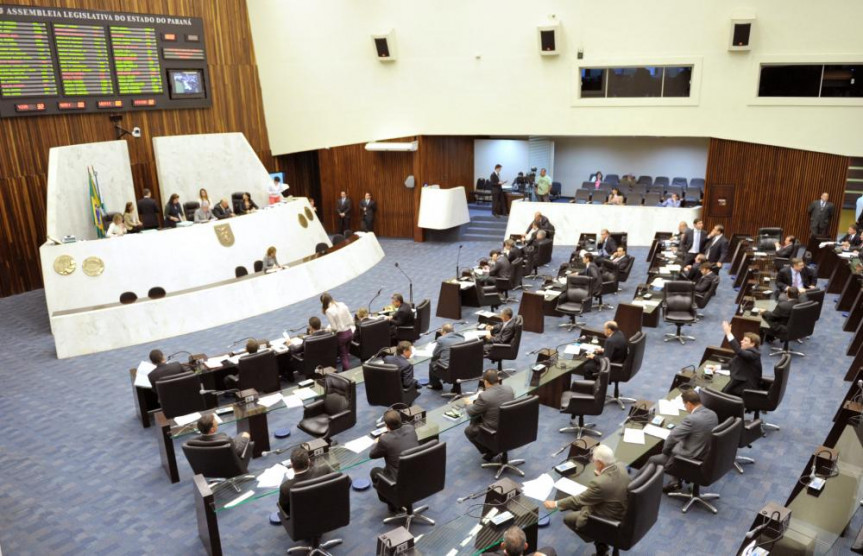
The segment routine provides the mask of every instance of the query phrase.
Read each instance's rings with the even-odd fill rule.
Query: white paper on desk
[[[687,411],[681,395],[677,396],[671,400],[679,410],[683,411]]]
[[[344,446],[347,449],[353,452],[358,454],[364,451],[373,445],[375,442],[372,438],[367,435],[364,435],[356,439],[345,443]]]
[[[466,340],[472,340],[484,337],[489,332],[486,330],[469,330],[471,331],[462,332]]]
[[[479,310],[475,312],[476,315],[488,318],[491,318],[497,316],[496,313],[495,313],[491,311]]]
[[[725,376],[730,376],[730,370],[717,369],[715,372],[715,374],[717,374]]]
[[[152,388],[152,385],[149,380],[148,374],[157,367],[150,362],[146,361],[141,361],[137,368],[134,384],[135,386],[147,388]]]
[[[239,360],[246,353],[241,353],[243,354],[237,354],[230,357],[228,359],[232,364],[237,365]]]
[[[293,346],[298,346],[302,344],[302,339],[298,337],[295,337],[290,339],[290,345]]]
[[[289,395],[287,396],[283,396],[283,400],[287,408],[297,408],[303,406],[303,401],[298,397],[294,395]]]
[[[545,472],[536,479],[529,481],[523,482],[523,493],[524,495],[537,500],[547,500],[554,486],[554,481],[550,475]]]
[[[421,357],[431,356],[438,342],[430,342],[430,343],[420,346],[415,347],[413,351],[415,356],[423,356]]]
[[[317,397],[319,395],[314,390],[308,387],[298,388],[292,394],[302,400],[305,400]]]
[[[671,431],[667,429],[650,424],[646,424],[643,430],[644,433],[664,440],[668,437]]]
[[[581,351],[581,345],[577,343],[571,344],[566,346],[564,350],[564,354],[569,355],[578,355]]]
[[[676,253],[673,251],[663,251],[662,254],[664,256],[667,258],[672,258],[676,256]]]
[[[629,428],[625,428],[624,431],[623,441],[626,443],[637,444],[645,445],[644,431],[640,429]]]
[[[662,274],[669,274],[671,271],[669,266],[662,266],[660,267],[659,268],[659,273]]]
[[[554,485],[556,489],[572,496],[577,496],[586,491],[587,487],[565,477],[561,477]]]
[[[474,282],[470,281],[462,281],[458,283],[461,290],[465,290],[470,288],[474,286],[475,284]]]
[[[272,466],[259,475],[257,482],[258,488],[274,488],[280,486],[288,472],[288,469],[280,463]]]
[[[279,343],[281,344],[271,344],[273,351],[279,354],[286,353],[289,348],[283,343]]]
[[[669,271],[676,272],[680,271],[682,267],[678,264],[671,264],[666,267],[667,269],[668,267]]]
[[[280,402],[283,398],[280,393],[276,393],[258,398],[258,404],[264,406],[268,408]]]
[[[655,278],[651,284],[651,286],[655,288],[660,289],[664,288],[665,282],[666,281],[662,278],[657,277],[659,278]]]
[[[679,416],[679,410],[676,404],[671,400],[664,399],[660,399],[658,403],[658,410],[661,415],[674,416]]]
[[[224,355],[215,357],[209,358],[205,361],[205,366],[209,369],[214,369],[222,367],[222,361],[227,357]]]
[[[201,418],[201,414],[199,412],[196,412],[189,414],[175,417],[174,419],[175,423],[179,426],[183,426],[191,423],[196,421]]]
[[[562,292],[557,290],[546,290],[544,293],[545,298],[548,300],[554,299],[561,295]]]

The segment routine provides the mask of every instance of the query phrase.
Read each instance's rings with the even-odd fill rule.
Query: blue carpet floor
[[[317,300],[311,300],[249,320],[177,338],[64,361],[56,359],[41,290],[0,300],[0,411],[4,426],[0,441],[0,547],[6,555],[31,554],[204,554],[197,537],[190,468],[180,454],[181,483],[171,485],[161,469],[154,430],[142,430],[135,414],[127,371],[156,347],[168,353],[185,349],[198,353],[222,354],[233,340],[251,335],[273,337],[321,312]],[[802,347],[808,357],[794,359],[789,387],[782,407],[769,418],[783,429],[758,441],[748,453],[758,461],[742,475],[732,472],[708,490],[721,493],[718,516],[696,508],[684,516],[679,501],[664,498],[658,523],[631,553],[665,555],[694,554],[733,554],[757,511],[769,500],[783,502],[809,454],[825,438],[839,400],[847,387],[841,380],[851,360],[843,355],[850,335],[841,331],[842,317],[833,307],[834,296],[828,296],[815,336]],[[354,309],[366,304],[382,284],[386,292],[408,292],[408,283],[392,265],[397,261],[414,280],[414,299],[431,298],[434,315],[440,281],[451,276],[457,249],[453,244],[417,243],[406,240],[381,240],[387,258],[369,272],[331,293]],[[676,370],[699,361],[703,348],[721,342],[720,321],[733,315],[735,298],[726,272],[705,319],[690,330],[699,339],[685,346],[661,341],[666,328],[646,329],[649,341],[641,374],[621,389],[629,397],[656,399],[665,394]],[[275,509],[275,496],[218,514],[225,554],[279,554],[292,544],[282,528],[269,525],[266,516]],[[493,482],[492,471],[479,468],[479,456],[458,428],[442,435],[448,446],[447,489],[425,501],[432,507],[428,514],[440,523],[467,511],[455,498]],[[387,510],[372,490],[351,494],[351,525],[339,532],[346,544],[335,548],[335,554],[374,554],[375,536],[391,528],[380,523]],[[529,480],[549,470],[558,460],[549,456],[573,436],[557,432],[569,418],[542,406],[539,441],[512,454],[528,461],[523,467]],[[541,543],[555,546],[560,554],[589,554],[593,551],[565,528],[558,513],[540,534]],[[525,333],[517,366],[524,367],[534,359],[527,353],[539,347],[557,345],[577,335],[557,328],[555,319],[547,318],[545,335]],[[295,434],[285,441],[272,439],[274,449],[303,439],[297,428],[299,409],[272,413],[269,429],[292,426]],[[337,437],[345,442],[370,429],[380,410],[367,408],[362,385],[357,393],[361,402],[357,427]],[[646,275],[645,247],[631,250],[638,261],[618,300],[631,300],[634,285]],[[625,417],[616,406],[609,406],[596,421],[600,430],[610,434]],[[462,262],[485,256],[497,242],[463,242]],[[438,394],[426,390],[418,401],[429,409],[445,402]],[[590,325],[598,327],[613,311],[585,315]],[[570,248],[556,248],[551,270],[568,258]],[[850,539],[840,539],[832,554],[847,554]],[[351,476],[366,477],[372,463],[350,470]],[[272,457],[252,461],[254,470],[274,464]],[[765,356],[765,374],[771,374],[773,360]],[[412,527],[417,534],[430,529],[419,523]],[[427,364],[417,368],[418,376],[427,375]],[[432,327],[444,321],[432,317]]]

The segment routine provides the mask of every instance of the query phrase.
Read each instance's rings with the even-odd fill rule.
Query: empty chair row
[[[704,187],[704,178],[693,178],[690,180],[684,177],[675,177],[670,180],[667,176],[657,176],[656,178],[646,175],[640,175],[635,183],[641,185],[652,186],[666,186],[670,185],[684,187]],[[603,177],[602,181],[610,184],[617,185],[622,183],[618,174],[609,174]],[[594,184],[596,174],[591,176]]]

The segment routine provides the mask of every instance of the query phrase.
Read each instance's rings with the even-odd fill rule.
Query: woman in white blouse
[[[107,237],[119,237],[125,235],[127,231],[123,220],[123,216],[119,214],[115,214],[112,222],[108,229],[107,233]]]
[[[347,305],[341,302],[334,301],[332,297],[329,293],[323,293],[320,298],[322,305],[322,310],[326,317],[330,328],[337,336],[342,369],[344,371],[350,369],[349,351],[350,343],[353,337],[352,324],[353,326],[353,318]]]

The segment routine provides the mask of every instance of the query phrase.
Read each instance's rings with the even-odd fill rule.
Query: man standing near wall
[[[496,217],[504,216],[508,215],[505,195],[501,186],[508,182],[500,180],[500,172],[502,168],[501,164],[497,164],[489,179],[492,197],[492,215]]]
[[[810,232],[812,236],[822,236],[827,235],[833,214],[834,205],[828,201],[829,197],[829,193],[825,192],[821,195],[820,200],[813,201],[809,206],[807,211],[810,219]]]
[[[546,169],[542,168],[540,171],[540,175],[536,178],[536,193],[538,202],[550,202],[550,191],[552,182],[551,177],[547,175]]]
[[[339,217],[338,227],[339,233],[344,234],[345,230],[350,229],[351,209],[351,200],[347,196],[345,191],[340,191],[340,197],[337,202],[336,211]]]

